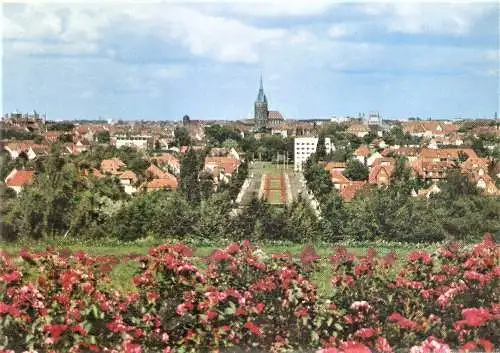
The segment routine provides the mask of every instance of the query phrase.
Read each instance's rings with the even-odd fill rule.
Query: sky
[[[341,2],[311,0],[307,1],[181,2],[129,2],[109,1],[22,3],[6,3],[2,5],[2,113],[36,111],[47,114],[49,120],[75,119],[178,120],[187,113],[192,119],[239,119],[252,117],[261,73],[270,110],[279,110],[285,118],[302,119],[344,116],[377,111],[385,118],[401,118],[416,117],[442,119],[492,117],[499,109],[499,6],[497,2],[385,2]]]

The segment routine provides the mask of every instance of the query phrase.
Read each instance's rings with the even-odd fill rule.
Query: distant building
[[[367,125],[372,126],[382,126],[382,118],[378,112],[370,112],[367,117],[366,119]]]
[[[316,152],[317,145],[318,141],[318,137],[296,137],[294,140],[294,166],[295,171],[303,171],[303,165],[310,156],[312,154]],[[325,140],[325,144],[326,152],[328,153],[335,149],[331,144],[330,138],[326,137]]]
[[[262,75],[260,81],[260,85],[257,98],[254,104],[254,109],[255,129],[259,130],[266,127],[268,121],[269,115],[267,98],[264,92],[263,88]]]
[[[152,136],[148,136],[142,135],[131,136],[117,135],[112,138],[111,140],[117,148],[125,146],[129,147],[133,147],[144,150],[152,147]]]

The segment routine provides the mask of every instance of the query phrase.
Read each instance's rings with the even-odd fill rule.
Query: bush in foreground
[[[310,279],[320,260],[312,248],[305,248],[299,260],[294,260],[288,253],[265,256],[247,241],[214,251],[201,266],[190,248],[183,245],[165,245],[150,249],[148,256],[131,256],[120,259],[111,256],[91,257],[81,252],[73,253],[52,250],[36,253],[22,250],[19,256],[0,253],[0,352],[201,352],[249,350],[277,352],[318,351],[323,353],[350,352],[395,352],[400,349],[413,352],[448,352],[452,349],[492,351],[498,344],[500,309],[498,290],[500,271],[498,264],[499,250],[491,236],[486,236],[483,242],[468,250],[449,243],[432,254],[422,251],[412,252],[394,275],[395,255],[391,253],[381,258],[372,249],[364,256],[355,256],[343,248],[336,248],[331,258],[333,293],[329,299],[320,297]],[[137,292],[121,293],[110,289],[108,274],[117,262],[137,260],[140,270],[132,279]]]

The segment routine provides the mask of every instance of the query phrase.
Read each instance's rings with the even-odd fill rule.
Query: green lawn
[[[131,254],[135,254],[146,255],[150,247],[158,245],[162,243],[160,240],[148,240],[131,243],[118,244],[117,242],[103,242],[103,245],[95,244],[75,243],[70,240],[65,241],[65,243],[53,244],[51,246],[59,250],[67,248],[73,251],[77,251],[82,250],[92,256],[114,255],[118,257]],[[318,254],[322,258],[317,270],[313,272],[312,279],[317,284],[320,295],[328,295],[331,291],[330,281],[331,277],[329,258],[333,252],[334,245],[317,244],[315,248]],[[115,289],[125,291],[133,291],[134,287],[131,281],[132,277],[137,270],[137,264],[133,261],[119,264],[114,267],[111,276],[112,282],[108,285]],[[303,244],[277,244],[261,242],[254,243],[267,254],[275,253],[290,252],[294,257],[298,257],[304,246]],[[413,249],[408,245],[403,245],[399,246],[395,245],[379,246],[375,245],[374,247],[380,256],[386,255],[389,251],[394,250],[400,260],[405,258]],[[17,253],[20,249],[24,247],[39,251],[44,250],[48,244],[37,242],[29,245],[23,244],[0,243],[0,248],[5,251],[11,253]],[[194,247],[196,257],[195,261],[197,265],[202,266],[200,258],[210,255],[213,250],[228,244],[222,244],[219,246],[202,246]],[[348,246],[348,250],[358,255],[366,253],[368,246]],[[436,245],[429,245],[426,249],[432,251],[436,249]],[[402,262],[398,261],[396,266]]]

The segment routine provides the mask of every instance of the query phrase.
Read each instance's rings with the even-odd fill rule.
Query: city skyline
[[[179,120],[185,113],[195,119],[240,119],[253,117],[253,104],[258,91],[261,73],[270,109],[280,111],[285,118],[300,119],[352,115],[378,110],[384,118],[415,117],[442,119],[492,117],[499,109],[498,31],[499,5],[495,3],[466,3],[444,4],[420,3],[361,3],[299,2],[287,3],[274,1],[236,4],[224,3],[127,3],[3,4],[3,38],[2,113],[34,111],[46,112],[49,119],[98,119],[149,120],[160,119]]]

